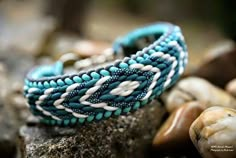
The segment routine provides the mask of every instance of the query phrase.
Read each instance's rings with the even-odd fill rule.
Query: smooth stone
[[[160,125],[165,113],[165,108],[155,101],[148,105],[134,112],[127,115],[109,119],[98,122],[92,122],[83,126],[67,127],[51,127],[38,124],[21,126],[19,134],[21,157],[45,157],[49,158],[62,157],[72,158],[77,157],[101,158],[106,157],[120,158],[121,157],[140,157],[138,158],[146,157],[150,152],[150,148],[157,129]]]
[[[204,158],[235,158],[236,156],[236,110],[230,108],[222,107],[212,107],[205,110],[193,123],[190,128],[189,133],[192,141],[197,149],[201,154]]]
[[[213,85],[209,82],[204,79],[196,77],[189,77],[183,79],[179,81],[173,89],[167,95],[165,100],[163,101],[166,103],[167,111],[170,112],[174,111],[177,108],[183,104],[190,101],[199,101],[203,103],[206,107],[204,108],[207,108],[213,106],[218,106],[229,107],[235,109],[236,109],[236,99],[232,96],[223,90]]]
[[[226,84],[236,76],[236,70],[235,72],[236,66],[235,62],[236,60],[236,49],[235,45],[231,44],[222,44],[215,48],[214,48],[208,52],[206,59],[193,74],[195,76],[201,77],[206,79],[212,83],[222,88],[224,88]],[[224,45],[229,45],[227,46]]]
[[[232,80],[226,85],[226,91],[232,95],[232,96],[236,97],[236,78]]]
[[[186,152],[187,149],[194,149],[194,146],[193,146],[189,136],[189,129],[193,121],[200,115],[203,110],[202,104],[198,102],[189,102],[181,106],[172,113],[170,115],[158,131],[153,141],[153,147],[155,150],[169,152],[167,151],[176,152]]]
[[[77,36],[73,35],[60,33],[56,33],[49,43],[48,46],[45,51],[46,54],[50,54],[54,60],[62,60],[62,58],[67,61],[71,60],[72,62],[80,59],[102,54],[104,50],[111,47],[111,45],[109,42],[92,40],[83,40]]]

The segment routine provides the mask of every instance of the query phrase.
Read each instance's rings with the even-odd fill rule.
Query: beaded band
[[[117,60],[111,64],[94,70],[90,70],[86,72],[80,72],[77,74],[63,74],[63,65],[61,61],[52,66],[43,66],[36,68],[29,72],[25,80],[24,93],[27,99],[29,107],[33,114],[40,117],[42,122],[53,125],[71,125],[79,123],[89,122],[103,119],[128,113],[137,109],[145,105],[159,95],[165,90],[176,82],[179,77],[183,72],[186,65],[188,56],[183,36],[179,27],[168,23],[159,23],[138,29],[121,38],[114,42],[113,48],[114,56],[124,53],[126,57],[121,60]]]

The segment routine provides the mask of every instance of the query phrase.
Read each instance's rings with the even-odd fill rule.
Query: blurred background
[[[177,0],[112,0],[25,0],[0,0],[0,49],[1,55],[10,50],[24,51],[34,55],[38,55],[46,53],[51,53],[54,51],[46,49],[49,43],[58,38],[63,42],[63,39],[68,42],[78,37],[87,39],[100,40],[111,42],[118,36],[124,34],[130,30],[139,26],[159,21],[168,21],[180,25],[186,38],[189,49],[191,64],[197,64],[201,59],[203,53],[213,45],[228,39],[236,39],[236,33],[235,29],[236,23],[236,2],[233,0]]]

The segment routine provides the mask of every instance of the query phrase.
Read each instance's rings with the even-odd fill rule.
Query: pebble
[[[90,57],[94,55],[99,55],[106,49],[110,47],[110,44],[106,42],[98,41],[86,40],[82,40],[77,42],[76,42],[73,48],[72,49],[73,52],[81,57]]]
[[[232,80],[226,85],[226,91],[232,95],[232,96],[236,97],[236,78]]]
[[[206,79],[212,83],[222,88],[224,88],[226,84],[236,76],[236,70],[235,72],[236,66],[235,62],[236,60],[236,47],[232,44],[220,44],[220,45],[215,48],[214,48],[207,53],[206,59],[199,67],[194,73],[194,77],[195,76],[201,77]]]
[[[172,113],[170,115],[168,118],[161,127],[157,133],[153,141],[153,146],[155,150],[168,152],[169,151],[186,151],[186,148],[194,148],[190,139],[189,134],[189,129],[193,121],[200,115],[203,110],[202,104],[198,102],[189,102],[181,106]]]
[[[193,123],[190,128],[189,133],[192,141],[197,149],[201,154],[204,158],[235,158],[236,156],[236,110],[229,108],[223,107],[219,107],[215,106],[217,107],[212,107],[205,110]]]
[[[218,106],[229,107],[235,109],[236,109],[236,99],[232,96],[223,90],[215,86],[209,82],[204,79],[196,77],[190,77],[183,79],[179,82],[177,84],[169,93],[164,101],[166,103],[167,111],[170,112],[174,111],[177,108],[183,104],[190,101],[198,101],[203,102],[206,107],[204,108],[207,108],[213,106]]]

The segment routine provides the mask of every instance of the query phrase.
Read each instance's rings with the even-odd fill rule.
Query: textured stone
[[[236,78],[232,80],[226,85],[226,91],[232,95],[232,96],[236,97]]]
[[[20,130],[20,141],[21,145],[20,148],[22,157],[35,157],[33,158],[42,157],[52,158],[65,157],[69,158],[72,157],[88,157],[92,158],[105,157],[145,157],[148,155],[152,141],[157,129],[160,125],[162,119],[166,109],[156,104],[160,104],[155,101],[155,102],[150,103],[154,105],[148,105],[141,109],[133,113],[126,116],[121,116],[117,118],[112,118],[101,122],[88,124],[83,126],[71,128],[67,127],[49,127],[37,124],[30,126],[23,126]]]
[[[191,139],[198,150],[204,158],[235,158],[236,156],[236,110],[230,108],[222,107],[212,107],[205,110],[193,123],[190,128],[189,134],[190,134]]]
[[[181,151],[184,152],[188,149],[190,149],[193,147],[189,135],[189,129],[193,121],[200,115],[203,110],[201,103],[197,102],[189,102],[181,106],[172,113],[170,115],[167,120],[163,123],[161,127],[157,133],[153,141],[153,146],[156,150],[168,152],[166,151],[179,152]]]
[[[209,81],[214,84],[223,88],[224,88],[226,84],[236,76],[236,70],[235,72],[236,66],[235,62],[236,60],[236,47],[230,47],[231,49],[226,48],[224,49],[223,49],[216,47],[219,49],[214,49],[213,51],[209,51],[209,53],[206,61],[195,71],[194,75],[200,77],[207,79]],[[224,48],[223,46],[220,47]]]
[[[228,107],[236,109],[236,99],[232,96],[226,92],[219,88],[213,85],[207,81],[203,79],[196,77],[189,77],[184,79],[183,79],[179,82],[177,84],[170,92],[166,98],[165,103],[166,101],[166,106],[168,111],[171,112],[183,104],[190,101],[199,101],[203,103],[204,106],[205,104],[207,109],[207,107],[216,106],[221,106]]]

